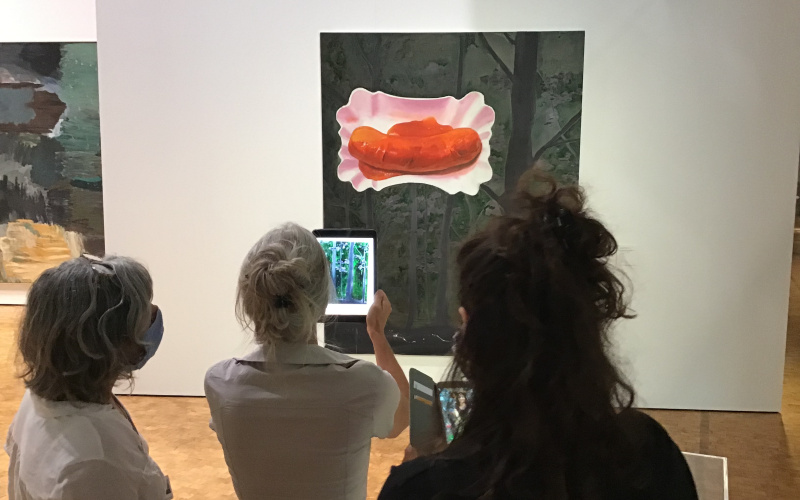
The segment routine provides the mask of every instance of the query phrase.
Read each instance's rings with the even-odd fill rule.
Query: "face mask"
[[[143,345],[146,351],[144,356],[134,368],[134,369],[139,370],[154,356],[162,340],[164,330],[162,314],[159,308],[155,319],[145,334],[143,341]]]

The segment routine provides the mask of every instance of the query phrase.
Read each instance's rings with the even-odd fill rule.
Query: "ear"
[[[466,325],[467,321],[468,323],[469,316],[465,308],[460,306],[458,311],[462,321],[462,325]]]

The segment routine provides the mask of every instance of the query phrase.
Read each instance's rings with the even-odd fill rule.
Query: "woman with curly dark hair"
[[[687,463],[667,432],[654,419],[633,409],[634,391],[609,356],[609,329],[616,320],[630,317],[623,284],[607,263],[617,250],[617,242],[604,225],[585,210],[582,190],[538,179],[538,195],[520,191],[509,214],[497,218],[463,244],[458,255],[462,328],[455,340],[453,374],[467,380],[472,389],[472,398],[453,442],[442,454],[417,458],[392,470],[379,499],[582,499],[697,499],[697,494]]]

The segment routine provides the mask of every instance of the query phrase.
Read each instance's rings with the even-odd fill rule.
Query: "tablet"
[[[326,315],[341,317],[365,317],[372,303],[376,289],[375,253],[376,247],[376,234],[375,230],[357,229],[320,229],[313,232],[322,247],[329,262],[334,289],[326,309]]]

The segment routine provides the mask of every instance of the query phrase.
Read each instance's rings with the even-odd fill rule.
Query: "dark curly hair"
[[[153,291],[151,277],[143,266],[131,258],[111,256],[104,259],[75,258],[45,271],[33,284],[28,295],[28,302],[19,332],[18,347],[24,364],[21,377],[32,393],[47,400],[97,403],[107,403],[113,386],[119,379],[130,378],[133,367],[144,355],[143,337],[151,321]]]
[[[458,437],[444,455],[467,455],[480,457],[482,475],[476,483],[482,498],[592,499],[591,473],[624,474],[632,453],[618,425],[617,413],[632,406],[635,394],[609,356],[609,326],[617,319],[630,317],[623,284],[607,262],[617,251],[617,241],[602,223],[586,212],[583,192],[577,187],[560,187],[551,179],[535,175],[535,190],[519,190],[507,215],[498,217],[462,245],[457,260],[460,276],[460,301],[469,318],[455,340],[453,374],[467,378],[474,392]]]

